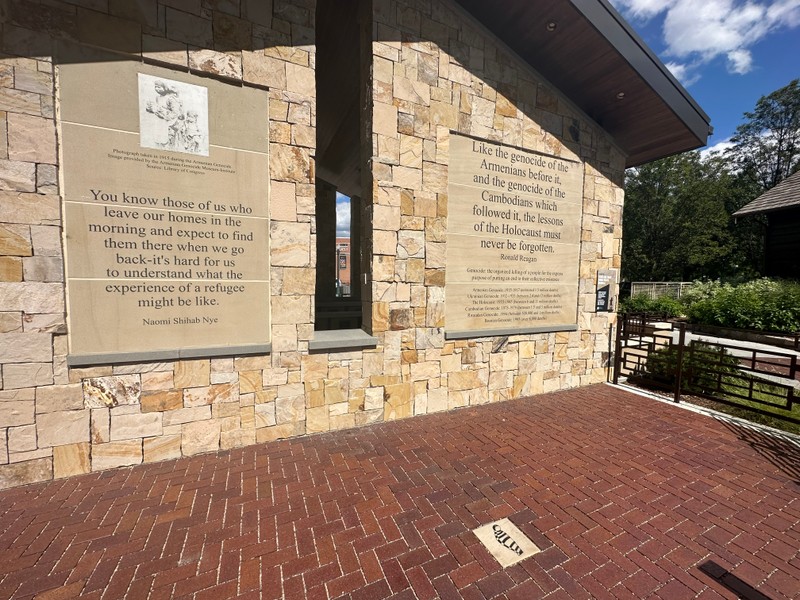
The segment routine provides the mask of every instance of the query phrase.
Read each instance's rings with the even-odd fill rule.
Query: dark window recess
[[[369,83],[367,75],[372,51],[366,40],[371,39],[370,19],[365,21],[363,15],[371,16],[371,0],[344,2],[338,0],[318,0],[316,11],[317,156],[316,163],[316,257],[315,330],[360,329],[364,322],[371,323],[362,316],[369,313],[369,301],[363,301],[363,288],[367,285],[363,276],[365,260],[361,194],[362,190],[362,165],[365,159],[362,140],[370,137],[362,113]],[[340,216],[337,220],[337,202]]]

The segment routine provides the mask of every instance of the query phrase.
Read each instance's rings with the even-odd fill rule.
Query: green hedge
[[[764,278],[736,285],[722,283],[718,281],[696,282],[677,300],[668,296],[652,299],[645,294],[638,294],[622,303],[619,312],[663,314],[668,317],[686,316],[693,323],[759,331],[792,332],[800,331],[800,282],[773,280]]]
[[[765,279],[759,279],[735,286],[716,282],[701,284],[698,288],[687,293],[682,300],[686,305],[686,314],[691,322],[726,327],[764,331],[791,332],[800,331],[800,283]]]
[[[685,312],[685,308],[680,301],[669,296],[664,296],[653,299],[644,293],[634,295],[634,296],[623,301],[620,307],[620,312],[625,313],[639,313],[662,314],[668,317],[676,317],[683,316]]]

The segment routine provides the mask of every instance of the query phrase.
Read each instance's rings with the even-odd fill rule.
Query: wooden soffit
[[[612,136],[620,148],[628,155],[626,166],[631,167],[667,156],[705,146],[710,132],[710,119],[682,86],[607,0],[497,0],[493,3],[482,0],[455,0],[470,14],[565,95]]]

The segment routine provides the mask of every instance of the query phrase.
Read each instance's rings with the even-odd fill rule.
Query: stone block
[[[186,388],[208,386],[210,382],[210,360],[205,359],[199,360],[186,360],[177,362],[174,367],[174,387],[179,389]]]
[[[287,91],[292,92],[304,97],[315,97],[316,93],[316,85],[314,69],[291,63],[286,64],[286,77],[287,75],[286,87]]]
[[[53,354],[52,335],[44,333],[2,333],[0,337],[0,363],[48,363],[53,361]],[[0,290],[0,305],[2,305],[2,294]]]
[[[33,163],[49,163],[54,165],[57,161],[55,124],[53,120],[35,116],[17,113],[8,113],[8,155],[11,160],[23,161]]]
[[[458,391],[474,389],[482,385],[476,370],[467,370],[451,373],[448,376],[448,383],[449,389]]]
[[[14,83],[13,87],[16,89],[43,95],[52,95],[53,91],[53,78],[50,72],[44,72],[23,68],[18,66],[14,70]]]
[[[53,474],[54,478],[60,478],[83,474],[90,472],[90,444],[87,442],[78,443],[55,447],[53,449]]]
[[[306,399],[306,408],[313,408],[320,407],[325,405],[325,384],[323,379],[315,379],[310,381],[306,380],[304,383],[304,387]]]
[[[306,410],[306,429],[307,433],[316,433],[328,431],[330,428],[330,419],[328,407],[324,406],[312,408]]]
[[[168,391],[174,388],[174,380],[172,371],[159,371],[155,372],[141,372],[141,384],[142,392]]]
[[[145,463],[176,459],[181,457],[181,435],[166,435],[158,437],[143,440],[143,460]]]
[[[261,428],[256,430],[256,439],[257,443],[265,443],[275,441],[281,439],[289,438],[305,434],[305,422],[300,423],[289,423],[272,427]]]
[[[172,425],[179,425],[191,422],[206,420],[211,419],[211,407],[207,405],[203,406],[185,408],[169,411],[162,412],[162,422],[164,428]]]
[[[275,402],[268,402],[270,403],[256,404],[254,407],[254,428],[270,427],[276,425],[275,406]]]
[[[22,282],[22,259],[17,257],[4,256],[0,256],[0,282]]]
[[[242,371],[263,370],[271,367],[271,360],[269,356],[248,356],[244,357],[239,357],[234,360],[234,369],[237,371]]]
[[[8,364],[3,367],[3,373],[2,382],[4,389],[15,389],[36,386],[48,386],[53,384],[53,370],[52,363],[24,363],[20,364]]]
[[[271,257],[273,266],[300,267],[308,267],[310,260],[310,227],[308,223],[272,222],[271,227]]]
[[[333,379],[329,380],[324,380],[324,387],[325,405],[331,405],[338,404],[347,402],[348,388],[347,381],[343,379]]]
[[[142,440],[126,440],[93,445],[91,452],[91,471],[99,471],[124,466],[130,466],[142,463]]]
[[[38,444],[40,448],[57,446],[90,441],[90,410],[63,411],[40,414],[36,420]]]
[[[314,293],[315,287],[315,278],[316,276],[314,268],[285,268],[283,275],[283,293],[290,295],[310,295]]]
[[[161,412],[153,412],[151,413],[138,413],[123,415],[111,414],[111,441],[127,440],[161,435],[162,423]]]
[[[221,431],[220,436],[220,449],[227,450],[244,446],[247,442],[246,437],[240,429],[233,429],[228,431]]]
[[[183,405],[186,407],[199,407],[213,404],[239,402],[239,389],[237,384],[227,383],[198,388],[185,389],[183,392]]]
[[[197,70],[222,76],[234,79],[242,79],[242,62],[241,53],[237,52],[220,52],[208,49],[189,50],[189,67]]]
[[[330,429],[333,431],[353,428],[356,424],[355,418],[355,414],[351,414],[336,415],[330,415]]]
[[[33,247],[34,254],[37,256],[56,256],[60,257],[62,255],[61,246],[61,228],[47,225],[31,225],[31,243]]]
[[[32,387],[25,389],[0,391],[0,428],[7,427],[13,427],[33,424],[35,421],[35,414],[34,391]]]
[[[141,398],[141,380],[139,375],[118,375],[103,377],[90,377],[83,382],[84,403],[87,408],[110,408],[115,406],[140,404]]]
[[[84,409],[84,402],[83,389],[80,384],[67,384],[65,385],[52,385],[45,387],[40,387],[36,389],[36,413],[47,413],[61,411],[70,411]]]
[[[286,62],[272,57],[265,56],[263,50],[252,52],[245,49],[242,53],[242,75],[244,80],[248,82],[268,86],[275,89],[286,89]]]
[[[164,38],[148,35],[142,35],[142,53],[144,57],[157,61],[184,67],[188,66],[188,59],[186,47]],[[120,3],[126,6],[127,3]],[[134,7],[139,5],[129,5]]]
[[[36,432],[36,428],[34,424],[15,427],[10,427],[8,430],[7,451],[12,453],[25,452],[36,450],[37,446]]]
[[[272,296],[272,321],[273,325],[306,323],[311,323],[311,305],[309,296]]]
[[[375,102],[373,109],[373,133],[393,137],[398,136],[398,112],[396,106],[379,102]]]
[[[93,444],[105,443],[110,441],[110,409],[92,409],[90,419],[90,439]]]
[[[170,391],[150,392],[143,392],[141,398],[141,407],[142,413],[157,412],[161,412],[169,410],[175,410],[183,407],[183,393],[179,390],[168,390]]]
[[[36,174],[35,163],[24,162],[0,159],[0,189],[12,191],[25,192],[36,192]]]
[[[236,421],[238,424],[238,418],[240,410],[240,407],[238,403],[227,403],[223,404],[216,404],[212,406],[212,419],[229,419],[236,416]],[[222,426],[222,431],[226,430],[226,427]]]
[[[220,438],[220,424],[215,421],[210,420],[183,424],[181,431],[182,440],[181,447],[184,456],[190,456],[206,452],[214,452],[219,450]]]
[[[329,362],[327,356],[323,354],[312,354],[308,355],[304,355],[301,360],[301,375],[304,382],[312,381],[318,379],[323,379],[328,377]]]
[[[61,221],[61,202],[58,195],[52,194],[21,193],[4,191],[0,191],[0,222],[7,223],[21,223],[35,225],[59,225]]]
[[[33,460],[0,466],[0,489],[12,487],[50,480],[53,478],[53,473],[52,458],[41,458]]]
[[[270,173],[273,178],[278,180],[299,183],[305,183],[311,180],[313,172],[309,151],[283,143],[271,143],[270,148]],[[0,161],[0,177],[2,174],[2,161]],[[293,266],[305,266],[303,265],[289,265]]]
[[[365,390],[364,409],[367,411],[382,410],[384,401],[384,387],[370,387]]]
[[[0,225],[0,255],[5,256],[28,257],[32,256],[33,251],[30,236],[30,228],[25,225],[11,225]]]
[[[259,370],[254,370],[252,371],[239,371],[239,389],[240,393],[250,393],[262,390],[263,386],[262,380],[263,378],[263,372]]]
[[[241,407],[239,413],[240,425],[242,429],[255,429],[255,405],[249,405],[247,406]]]
[[[275,402],[276,421],[278,425],[289,423],[304,421],[306,416],[305,397],[304,393],[292,396],[278,397]]]
[[[400,383],[402,384],[386,385],[384,392],[384,417],[386,421],[410,417],[413,413],[412,388],[411,383]]]

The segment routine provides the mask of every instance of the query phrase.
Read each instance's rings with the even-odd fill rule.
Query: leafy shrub
[[[691,352],[685,347],[683,357],[683,369],[682,392],[709,393],[716,389],[718,375],[726,376],[735,375],[738,371],[739,361],[724,349],[718,346],[700,343],[695,343]],[[678,369],[678,346],[667,345],[649,354],[642,376],[647,379],[651,379],[663,383],[674,384]]]
[[[690,286],[686,287],[681,296],[680,300],[683,305],[687,307],[695,303],[712,297],[718,293],[725,286],[731,287],[727,284],[723,284],[718,280],[709,280],[707,281],[694,281]]]
[[[662,314],[668,317],[676,317],[684,314],[684,308],[680,301],[669,296],[663,296],[653,299],[644,293],[640,293],[633,296],[623,302],[620,308],[620,312],[627,313],[639,313]]]
[[[692,322],[725,327],[766,331],[778,331],[791,332],[800,330],[800,284],[794,282],[770,280],[765,278],[751,281],[737,286],[722,285],[717,282],[690,292],[684,300],[687,304],[686,313]]]

